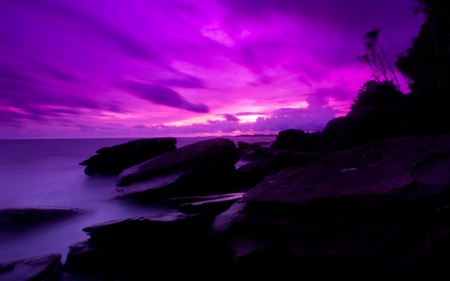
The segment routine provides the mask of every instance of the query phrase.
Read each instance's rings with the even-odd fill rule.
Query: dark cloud
[[[205,82],[200,79],[190,76],[185,77],[187,78],[181,79],[164,79],[158,80],[158,83],[161,84],[168,86],[184,88],[206,88],[204,83]]]
[[[240,119],[230,114],[223,114],[223,116],[226,120],[227,121],[234,122],[238,122]]]
[[[208,106],[202,103],[195,104],[188,101],[183,98],[180,94],[173,90],[167,87],[160,85],[154,85],[141,82],[134,82],[128,81],[118,85],[127,90],[139,97],[152,102],[156,104],[164,105],[170,107],[177,108],[199,113],[208,113],[209,111]]]
[[[297,48],[301,46],[307,49],[323,62],[333,66],[343,65],[354,61],[360,52],[364,52],[363,45],[363,37],[365,33],[376,28],[381,28],[380,43],[386,42],[384,46],[390,60],[393,61],[397,55],[406,49],[412,35],[411,30],[418,27],[417,22],[421,20],[412,20],[413,16],[411,7],[415,5],[413,0],[384,0],[372,1],[350,0],[339,1],[333,0],[294,0],[219,0],[230,9],[233,20],[245,17],[253,21],[263,22],[268,19],[268,15],[278,14],[285,18],[289,18],[298,29],[288,36],[298,39],[302,44],[297,46]],[[271,61],[277,57],[272,55],[277,52],[282,55],[278,50],[282,50],[275,41],[265,40],[267,41],[253,41],[241,49],[243,62],[255,68],[262,64],[271,65]],[[314,69],[311,65],[301,66],[309,75],[318,76],[323,75],[319,69]],[[397,42],[404,42],[402,45]]]
[[[77,76],[72,74],[67,71],[55,66],[42,62],[35,61],[31,63],[37,71],[39,71],[45,75],[64,82],[75,83],[81,82],[81,81]]]
[[[119,49],[128,55],[136,58],[154,61],[158,61],[159,60],[158,56],[154,54],[150,47],[140,41],[129,34],[110,24],[96,17],[92,16],[88,13],[80,11],[73,7],[65,6],[65,4],[59,1],[44,0],[40,1],[28,0],[26,2],[36,8],[42,9],[49,12],[54,15],[58,15],[65,19],[68,19],[83,25],[88,32],[102,36],[107,40],[115,45]]]
[[[21,110],[9,114],[14,114],[15,119],[29,119],[42,122],[47,121],[46,117],[58,117],[64,115],[81,115],[82,113],[79,108],[99,109],[98,103],[87,97],[67,92],[61,88],[49,86],[50,82],[38,74],[36,74],[34,69],[26,66],[30,65],[12,64],[4,63],[0,65],[0,100],[2,105]]]
[[[381,22],[389,18],[393,18],[404,17],[412,14],[412,7],[416,4],[410,0],[398,0],[394,1],[390,0],[365,1],[357,0],[345,0],[341,1],[331,0],[318,0],[314,1],[304,0],[248,0],[244,1],[240,0],[220,0],[235,13],[245,14],[250,17],[254,16],[258,17],[264,15],[265,12],[276,12],[293,16],[307,18],[313,20],[324,21],[349,29],[359,28],[357,23],[370,22]],[[410,7],[403,10],[399,11],[397,7]],[[385,16],[380,18],[380,14]]]
[[[13,111],[5,110],[0,110],[0,124],[5,125],[9,127],[23,127],[23,122],[21,119],[23,118],[23,114],[18,113]]]

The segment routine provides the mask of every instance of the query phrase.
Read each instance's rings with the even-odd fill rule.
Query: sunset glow
[[[293,127],[305,130],[321,130],[331,118],[345,115],[358,90],[371,76],[370,69],[355,58],[364,53],[363,36],[369,30],[377,28],[381,29],[380,40],[391,62],[411,44],[411,38],[417,34],[422,18],[412,13],[414,2],[410,0],[348,1],[321,0],[315,1],[264,0],[210,0],[119,1],[4,0],[0,12],[0,134],[0,138],[148,137],[166,135],[230,135],[247,132],[262,133],[273,133]],[[402,80],[403,91],[407,92],[406,83]]]

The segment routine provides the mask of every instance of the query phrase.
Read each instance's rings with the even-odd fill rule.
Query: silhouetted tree
[[[379,83],[383,81],[394,81],[398,88],[400,88],[399,83],[394,70],[388,60],[385,53],[383,48],[378,42],[379,35],[380,31],[379,29],[375,29],[369,32],[363,37],[366,39],[365,44],[365,49],[367,53],[362,56],[358,57],[359,61],[366,63],[370,66],[373,72],[373,76],[375,81]]]
[[[412,46],[405,52],[399,56],[396,65],[400,72],[407,77],[409,86],[413,94],[420,97],[432,97],[446,94],[450,96],[450,0],[415,0],[418,4],[416,12],[421,12],[425,16],[425,20],[420,29],[418,36],[414,38]]]
[[[403,95],[396,85],[390,80],[386,80],[381,82],[374,80],[368,80],[358,92],[357,96],[354,100],[354,104],[351,105],[351,110],[364,107],[370,107],[389,104],[397,102],[402,99]]]

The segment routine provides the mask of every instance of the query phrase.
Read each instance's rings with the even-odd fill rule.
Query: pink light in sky
[[[231,134],[252,132],[273,133],[286,129],[321,130],[330,119],[345,114],[358,90],[372,73],[355,58],[364,53],[363,36],[369,30],[381,28],[380,40],[391,62],[410,45],[412,37],[416,35],[423,19],[412,15],[411,9],[415,2],[411,0],[344,1],[326,0],[309,1],[269,0],[200,0],[120,1],[3,0],[0,11],[0,124],[0,138],[109,137],[136,137]]]

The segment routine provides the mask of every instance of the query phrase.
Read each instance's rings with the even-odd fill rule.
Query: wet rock
[[[306,152],[312,152],[318,150],[318,145],[320,136],[320,132],[308,133],[298,129],[288,129],[290,130],[285,130],[278,133],[276,140],[271,146],[271,148],[278,148],[286,150],[292,150]]]
[[[22,228],[31,227],[42,223],[65,219],[78,215],[83,214],[88,212],[82,209],[74,208],[63,207],[47,206],[38,206],[36,207],[26,207],[8,208],[0,210],[0,224],[1,230],[5,231],[18,228]]]
[[[148,200],[165,199],[173,197],[217,194],[225,192],[231,192],[236,191],[235,176],[236,169],[234,165],[239,160],[239,151],[235,144],[230,140],[223,138],[217,138],[192,144],[177,149],[151,159],[141,164],[125,170],[119,175],[117,190],[106,197],[107,199],[116,198],[130,198],[138,200]]]
[[[118,175],[125,169],[141,163],[147,160],[172,150],[176,149],[177,138],[167,137],[165,138],[159,138],[141,139],[110,147],[102,148],[96,151],[97,154],[82,162],[79,164],[86,167],[84,171],[86,175],[92,176],[99,175]]]
[[[218,214],[226,210],[234,203],[244,195],[244,193],[231,193],[229,194],[223,194],[219,195],[215,198],[210,199],[196,202],[182,204],[178,209],[179,212],[188,214],[197,213],[214,213]]]
[[[171,202],[177,204],[181,204],[198,202],[212,200],[237,196],[242,196],[243,194],[242,192],[238,192],[236,193],[215,194],[214,195],[198,196],[178,197],[171,198],[167,200],[167,202]]]
[[[70,246],[64,270],[76,275],[89,274],[96,274],[100,276],[108,276],[120,279],[130,280],[211,280],[210,272],[221,272],[225,278],[231,273],[231,266],[230,251],[210,235],[209,230],[214,214],[209,213],[195,214],[186,214],[178,212],[169,212],[154,216],[133,218],[108,222],[89,227],[82,230],[90,235],[90,239]],[[230,272],[225,271],[228,267]]]
[[[236,257],[250,268],[263,268],[267,274],[279,272],[275,265],[283,266],[283,272],[288,276],[297,272],[319,274],[328,272],[334,277],[338,276],[359,279],[363,273],[385,280],[396,278],[418,278],[424,280],[435,280],[448,271],[444,261],[450,258],[450,158],[450,136],[418,137],[397,138],[378,143],[360,146],[331,154],[309,165],[290,168],[269,176],[261,183],[250,190],[228,210],[215,218],[212,228],[213,234],[224,239],[234,251]]]
[[[62,271],[61,256],[60,254],[51,254],[49,255],[45,255],[33,257],[28,258],[19,260],[4,262],[0,262],[0,279],[3,281],[32,280],[34,281],[53,280],[58,280],[59,277]]]

